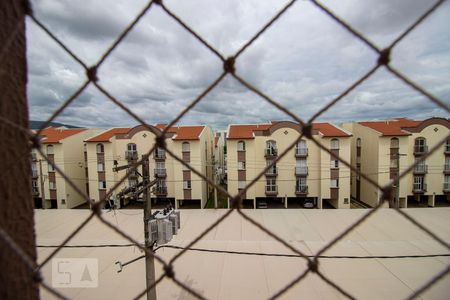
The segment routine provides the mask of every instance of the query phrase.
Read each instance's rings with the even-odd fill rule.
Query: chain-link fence
[[[381,49],[367,38],[318,1],[310,0],[316,8],[335,21],[337,26],[341,26],[378,55],[378,59],[370,70],[331,101],[327,103],[307,121],[301,119],[268,95],[259,90],[239,75],[235,66],[238,59],[257,39],[295,4],[294,0],[288,3],[262,28],[233,55],[229,57],[225,57],[171,10],[162,0],[149,2],[103,54],[94,65],[89,66],[84,62],[59,39],[35,16],[29,3],[24,0],[27,17],[43,30],[67,53],[84,68],[86,75],[84,83],[58,108],[38,131],[34,133],[4,118],[0,119],[2,125],[29,134],[30,146],[26,153],[17,153],[17,160],[10,163],[11,167],[20,160],[28,160],[32,148],[36,149],[56,170],[91,206],[91,212],[88,218],[83,222],[46,258],[38,265],[19,247],[3,228],[0,228],[0,240],[6,247],[10,247],[29,268],[31,277],[45,289],[60,298],[66,298],[61,293],[48,285],[40,276],[40,271],[87,224],[95,217],[99,220],[162,264],[164,272],[151,286],[137,294],[137,299],[146,293],[148,289],[152,289],[166,277],[171,279],[174,283],[194,296],[203,299],[202,295],[177,278],[173,268],[174,263],[207,234],[235,211],[246,220],[298,255],[302,256],[307,262],[308,268],[273,295],[272,299],[278,298],[303,279],[311,272],[316,274],[325,282],[350,299],[356,298],[324,274],[320,267],[319,256],[329,249],[372,215],[387,201],[391,198],[394,189],[392,183],[382,186],[344,160],[338,157],[339,161],[348,167],[354,172],[382,191],[379,204],[337,236],[312,257],[300,251],[252,218],[241,208],[244,195],[249,187],[259,180],[271,166],[281,159],[304,137],[314,143],[322,150],[330,154],[330,150],[312,138],[312,122],[340,101],[349,93],[370,77],[379,69],[383,68],[447,112],[449,108],[444,102],[422,88],[390,64],[390,53],[405,37],[443,4],[444,0],[438,1],[397,37],[388,47]],[[169,155],[230,198],[231,209],[209,226],[183,249],[167,262],[116,226],[103,218],[101,208],[116,188],[128,178],[125,176],[111,188],[103,199],[95,203],[71,181],[69,177],[42,152],[39,140],[40,133],[46,127],[68,107],[89,85],[94,87],[134,119],[156,135],[152,148],[134,167],[138,167],[157,147],[164,148]],[[166,131],[178,122],[226,77],[230,76],[254,93],[299,123],[302,129],[300,136],[269,165],[263,170],[237,195],[231,195],[220,186],[195,169],[166,147],[165,138]],[[108,58],[113,51],[154,6],[158,6],[168,15],[215,55],[223,64],[223,72],[160,132],[134,113],[98,82],[97,71]],[[450,251],[450,245],[426,227],[400,209],[396,208],[397,212],[426,233]],[[445,269],[418,288],[407,298],[415,298],[450,272],[450,264]],[[0,69],[7,58],[8,49],[23,25],[19,23],[11,36],[0,47]],[[407,175],[415,166],[438,149],[450,136],[446,136],[425,155],[397,176],[401,178]],[[13,5],[23,5],[17,2]]]

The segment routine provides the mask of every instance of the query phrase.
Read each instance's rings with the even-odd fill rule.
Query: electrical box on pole
[[[169,208],[163,209],[165,210],[155,212],[151,217],[148,223],[148,231],[152,234],[148,236],[151,238],[151,243],[156,242],[157,245],[161,245],[169,242],[172,240],[173,236],[177,234],[180,227],[180,212]]]

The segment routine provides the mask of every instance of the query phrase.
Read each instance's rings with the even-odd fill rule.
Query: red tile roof
[[[102,133],[98,135],[93,137],[86,140],[86,142],[107,142],[114,136],[118,134],[126,134],[132,129],[130,128],[112,128],[112,129],[105,131]]]
[[[399,119],[390,120],[384,121],[380,121],[358,122],[362,125],[370,128],[375,130],[379,132],[384,136],[404,136],[411,134],[401,128],[408,127],[414,127],[419,125],[422,121],[416,121],[403,118]]]
[[[48,127],[42,131],[40,135],[42,138],[41,142],[44,144],[53,143],[58,143],[62,140],[73,135],[77,134],[86,130],[87,129],[59,129],[51,127]]]
[[[199,139],[199,137],[205,126],[182,126],[178,127],[174,127],[169,129],[169,132],[175,131],[175,135],[173,139],[176,140],[195,140]]]
[[[313,123],[313,129],[318,130],[323,136],[328,137],[348,137],[352,135],[335,126],[329,123]]]
[[[254,136],[254,131],[264,130],[268,130],[274,125],[283,121],[273,121],[272,124],[266,124],[244,125],[230,125],[229,130],[229,134],[228,139],[252,139]],[[346,137],[351,135],[329,123],[314,123],[312,128],[319,131],[323,136],[330,137]]]
[[[230,125],[227,139],[250,139],[254,137],[253,132],[253,131],[258,130],[266,130],[268,129],[273,125],[269,124],[256,124],[252,125]]]

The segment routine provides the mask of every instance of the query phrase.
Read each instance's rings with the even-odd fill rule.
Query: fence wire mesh
[[[378,205],[370,210],[311,257],[302,252],[261,224],[241,209],[244,193],[253,185],[278,161],[284,157],[303,137],[307,138],[322,150],[332,155],[331,151],[312,137],[312,123],[319,117],[374,74],[378,69],[383,68],[447,112],[450,108],[443,101],[424,89],[391,65],[390,53],[405,37],[443,4],[444,0],[437,1],[413,23],[400,34],[388,47],[382,49],[317,0],[310,0],[316,8],[335,21],[337,26],[341,26],[378,55],[378,59],[369,71],[319,110],[307,121],[301,119],[278,102],[255,87],[239,75],[235,65],[238,58],[247,49],[295,4],[295,0],[290,1],[278,12],[250,39],[233,56],[225,57],[171,10],[162,0],[149,2],[100,57],[94,65],[89,66],[72,51],[44,24],[34,15],[30,3],[25,1],[26,15],[68,54],[83,67],[86,77],[84,82],[48,119],[37,132],[32,132],[4,118],[0,118],[2,125],[26,133],[30,138],[30,151],[35,148],[44,158],[91,206],[91,213],[55,250],[38,265],[15,243],[13,238],[0,227],[0,236],[2,244],[11,248],[18,257],[26,263],[30,270],[30,276],[44,288],[58,298],[65,299],[64,295],[46,283],[41,276],[41,269],[89,223],[92,219],[96,218],[162,264],[164,272],[151,286],[137,294],[135,298],[140,298],[150,289],[155,288],[165,278],[170,278],[173,282],[196,298],[204,299],[203,295],[178,279],[173,266],[176,261],[207,234],[235,211],[246,220],[307,261],[307,269],[270,297],[275,300],[301,281],[311,272],[317,274],[322,280],[348,298],[355,299],[355,297],[324,274],[320,267],[319,256],[329,249],[380,209],[385,201],[391,198],[393,191],[393,183],[382,186],[340,157],[336,158],[342,163],[368,182],[383,192]],[[72,182],[68,176],[43,153],[39,140],[40,133],[73,102],[89,86],[93,86],[140,124],[155,134],[154,146],[133,167],[137,168],[155,151],[156,147],[163,148],[170,156],[207,182],[213,187],[229,197],[231,208],[167,262],[165,260],[123,231],[119,227],[103,218],[101,208],[116,188],[127,179],[127,175],[121,178],[106,194],[99,202],[94,202]],[[226,76],[230,76],[264,100],[289,116],[301,125],[302,131],[300,136],[236,195],[232,195],[186,162],[166,147],[165,138],[167,131],[181,119],[223,80]],[[222,73],[160,132],[156,130],[133,112],[99,83],[97,71],[114,50],[154,6],[158,6],[218,58],[224,64]],[[400,209],[394,208],[397,212],[450,251],[450,245],[425,226]],[[417,297],[450,272],[450,265],[409,295],[408,300]],[[13,33],[0,49],[0,69],[7,57],[7,50],[23,25],[19,23]],[[423,160],[441,147],[450,135],[444,138],[424,155]],[[17,154],[17,161],[11,163],[11,167],[19,161],[29,159],[29,152]],[[403,179],[420,161],[414,163],[396,177]],[[16,7],[23,2],[15,2]]]

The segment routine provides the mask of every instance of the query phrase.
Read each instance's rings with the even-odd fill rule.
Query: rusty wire
[[[332,154],[328,148],[311,137],[312,122],[373,75],[382,67],[441,108],[449,113],[449,107],[440,99],[430,93],[390,65],[390,54],[393,48],[418,26],[445,1],[439,0],[406,29],[384,50],[379,47],[317,0],[310,0],[313,4],[356,38],[379,55],[373,67],[331,101],[325,105],[306,122],[238,75],[235,69],[236,59],[295,4],[296,0],[291,0],[280,10],[232,56],[226,58],[165,5],[162,0],[149,1],[100,57],[96,64],[89,67],[38,19],[33,13],[30,4],[26,3],[28,17],[67,53],[71,57],[82,66],[86,74],[86,79],[83,83],[44,123],[35,134],[4,118],[0,118],[0,123],[30,135],[30,148],[36,148],[47,162],[52,165],[59,174],[90,204],[92,211],[88,218],[83,222],[48,256],[38,265],[24,252],[4,230],[0,227],[0,242],[13,250],[19,258],[23,260],[30,270],[30,275],[45,289],[58,298],[65,299],[64,295],[44,282],[40,275],[40,270],[83,228],[95,217],[149,255],[153,256],[162,264],[164,272],[153,284],[139,293],[134,299],[140,298],[149,290],[154,288],[166,277],[196,298],[204,299],[204,296],[176,278],[173,263],[207,234],[229,216],[235,210],[245,219],[295,253],[306,259],[308,268],[270,297],[272,300],[278,298],[312,272],[318,275],[322,280],[348,298],[356,298],[343,288],[324,275],[320,269],[319,256],[329,249],[370,217],[377,212],[392,192],[393,183],[381,187],[368,176],[340,157],[336,159],[383,192],[377,205],[348,227],[310,258],[242,211],[242,197],[248,189],[262,177],[267,170],[291,150],[302,137],[309,139],[325,152]],[[143,164],[157,147],[164,148],[169,155],[231,199],[231,209],[202,232],[181,251],[167,262],[150,250],[146,248],[118,227],[103,218],[101,208],[115,189],[126,180],[127,176],[122,177],[99,202],[92,203],[88,196],[77,188],[69,178],[40,150],[39,134],[76,99],[91,84],[110,101],[119,107],[140,124],[156,135],[153,147],[136,163],[131,167],[134,169]],[[203,174],[191,166],[166,147],[165,140],[168,128],[174,125],[224,79],[228,75],[270,104],[294,119],[301,127],[301,134],[297,140],[292,143],[265,168],[237,195],[232,195]],[[126,36],[154,5],[160,6],[165,13],[174,20],[223,62],[223,72],[160,132],[140,118],[107,90],[98,83],[97,70]],[[450,246],[425,226],[403,211],[397,208],[397,212],[450,251]],[[442,270],[407,298],[415,298],[449,273],[450,266]],[[22,26],[20,21],[11,35],[0,49],[0,69],[6,56],[9,46],[16,37]],[[403,179],[420,161],[417,161],[396,177]],[[449,135],[424,155],[422,159],[426,158],[445,142]]]

